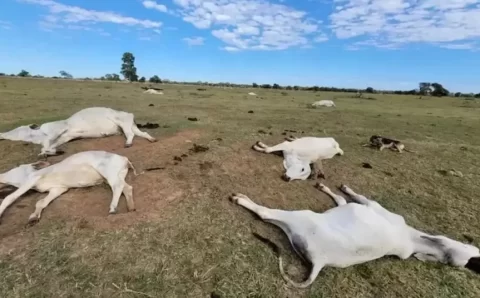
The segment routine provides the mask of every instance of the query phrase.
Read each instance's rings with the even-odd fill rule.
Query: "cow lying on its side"
[[[86,138],[96,138],[121,134],[122,130],[126,137],[125,147],[130,147],[135,135],[145,138],[151,142],[155,142],[157,140],[145,132],[140,131],[135,123],[134,116],[132,113],[124,112],[102,107],[94,107],[81,110],[67,119],[45,123],[39,126],[34,124],[19,127],[4,133],[0,133],[0,139],[29,142],[43,145],[40,155],[54,155],[58,154],[56,147],[75,139]]]
[[[299,256],[312,265],[311,271],[308,279],[300,283],[292,281],[284,272],[281,257],[279,256],[280,273],[285,280],[296,287],[305,288],[312,284],[323,267],[331,267],[344,268],[390,255],[405,259],[412,255],[422,261],[434,261],[448,264],[454,266],[467,268],[480,274],[480,252],[477,247],[459,242],[441,235],[431,235],[427,234],[407,225],[403,217],[387,210],[377,202],[368,199],[364,196],[356,193],[344,184],[340,189],[349,196],[355,203],[349,203],[341,196],[332,192],[328,187],[318,184],[317,188],[331,196],[338,206],[323,213],[316,213],[309,210],[287,211],[267,208],[255,203],[245,195],[237,194],[232,198],[235,203],[255,213],[263,220],[278,226],[286,233],[295,251]],[[263,241],[276,245],[265,238],[255,235]]]
[[[344,152],[334,138],[328,137],[324,138],[314,137],[303,137],[301,138],[288,138],[286,141],[274,146],[270,147],[261,142],[257,142],[253,147],[253,149],[260,152],[269,153],[280,151],[284,152],[283,153],[284,160],[283,164],[286,171],[282,177],[285,181],[289,181],[297,179],[302,180],[306,180],[307,178],[316,179],[317,176],[325,178],[325,174],[323,170],[322,160],[329,159],[338,154],[343,156]]]
[[[125,178],[128,172],[129,168],[133,169],[135,175],[138,175],[130,161],[126,157],[103,151],[85,151],[73,155],[56,164],[51,165],[47,162],[41,161],[34,163],[21,165],[0,175],[0,185],[5,184],[11,185],[17,187],[18,189],[6,197],[0,205],[0,217],[9,206],[22,195],[31,189],[37,190],[39,192],[50,192],[47,196],[36,203],[36,208],[29,218],[30,223],[38,221],[40,218],[42,210],[48,206],[50,202],[69,190],[71,188],[79,188],[92,186],[101,184],[106,180],[113,192],[113,197],[110,206],[110,214],[116,213],[117,208],[120,196],[123,193],[126,199],[128,211],[135,211],[133,196],[133,188],[125,182]]]

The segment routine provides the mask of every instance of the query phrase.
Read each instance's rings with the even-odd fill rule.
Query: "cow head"
[[[4,173],[0,174],[0,185],[5,184],[12,185],[16,187],[20,187],[31,174],[37,171],[50,165],[50,163],[45,161],[39,161],[34,163],[28,164],[24,164],[16,167]]]
[[[0,133],[0,140],[6,140],[21,141],[30,142],[38,144],[42,144],[42,143],[46,136],[44,132],[39,128],[41,127],[36,124],[27,125],[21,126],[7,132]]]
[[[306,180],[311,174],[310,162],[299,159],[296,155],[292,154],[286,154],[284,157],[284,167],[286,171],[282,177],[282,179],[288,182],[294,180]]]
[[[450,265],[458,267],[464,267],[469,269],[477,273],[480,273],[480,252],[479,248],[469,244],[462,243],[458,241],[442,236],[420,236],[424,239],[428,240],[432,246],[439,250],[443,252],[443,260],[438,260],[444,262]]]

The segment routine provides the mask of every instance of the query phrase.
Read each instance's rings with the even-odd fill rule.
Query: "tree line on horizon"
[[[204,86],[221,87],[256,88],[286,90],[302,90],[318,92],[319,91],[341,92],[360,93],[367,93],[372,94],[377,93],[407,95],[428,95],[440,97],[444,96],[448,96],[472,98],[480,98],[480,93],[462,93],[460,92],[452,93],[441,84],[436,82],[432,83],[428,82],[420,82],[418,89],[406,90],[376,90],[372,87],[368,87],[364,89],[352,88],[323,87],[315,86],[282,86],[278,84],[259,84],[255,83],[249,84],[238,84],[226,82],[215,83],[198,81],[196,82],[188,82],[174,81],[166,79],[160,79],[156,74],[148,79],[148,82],[158,84],[162,83],[175,84],[206,85]],[[125,52],[122,56],[121,60],[122,62],[120,72],[123,76],[125,81],[146,83],[147,79],[143,76],[139,78],[135,64],[135,56],[129,52]],[[120,75],[116,73],[110,73],[98,78],[83,78],[83,80],[121,81]],[[45,78],[44,76],[38,75],[32,76],[27,70],[21,70],[17,75],[11,74],[8,76],[16,77],[24,77]],[[73,79],[74,77],[68,72],[61,70],[58,76],[50,77],[54,79]],[[0,76],[7,76],[5,73],[0,73]]]

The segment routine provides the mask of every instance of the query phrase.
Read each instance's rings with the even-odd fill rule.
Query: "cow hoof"
[[[124,144],[126,145],[123,147],[128,148],[132,147],[132,144]]]
[[[157,139],[153,139],[149,140],[151,143],[154,143],[158,141]]]
[[[33,217],[29,218],[29,219],[26,226],[28,227],[32,227],[33,226],[39,222],[39,218],[37,217]]]

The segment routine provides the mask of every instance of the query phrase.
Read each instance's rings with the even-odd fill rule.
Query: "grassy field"
[[[44,195],[33,192],[20,199],[4,213],[0,227],[0,297],[196,297],[257,297],[480,297],[480,278],[467,271],[432,263],[423,263],[413,258],[403,261],[393,258],[386,258],[345,269],[325,268],[309,290],[297,290],[287,287],[278,271],[276,257],[269,247],[255,239],[251,234],[254,230],[280,244],[286,254],[287,272],[297,280],[303,280],[307,272],[293,252],[285,236],[279,229],[258,220],[244,209],[231,203],[228,198],[232,192],[244,193],[260,204],[275,208],[323,211],[334,206],[332,201],[313,187],[314,181],[285,182],[280,179],[283,169],[281,157],[256,153],[249,148],[258,139],[270,145],[283,140],[285,130],[294,130],[296,136],[333,136],[340,144],[346,155],[323,162],[327,178],[324,183],[332,189],[343,182],[405,217],[408,223],[427,232],[443,234],[461,241],[470,236],[480,246],[480,205],[477,200],[480,189],[480,106],[479,102],[448,98],[423,98],[389,95],[372,95],[373,100],[352,98],[351,94],[256,90],[258,97],[246,95],[252,90],[207,88],[203,93],[192,86],[163,86],[165,95],[148,95],[136,84],[0,78],[0,132],[23,124],[38,123],[64,118],[85,107],[106,106],[135,113],[137,123],[157,122],[160,128],[147,131],[160,140],[155,144],[136,137],[132,148],[125,149],[123,136],[72,142],[63,146],[67,155],[51,158],[54,163],[76,152],[92,149],[108,150],[128,156],[137,168],[165,167],[137,177],[129,174],[127,180],[133,187],[137,212],[127,213],[123,198],[118,215],[107,215],[112,193],[107,186],[70,190],[46,208],[39,223],[31,228],[24,227],[36,201]],[[22,163],[36,161],[40,146],[18,142],[0,141],[0,173]],[[414,153],[379,152],[361,146],[374,133],[401,139]],[[309,109],[305,105],[319,99],[335,99],[337,109]],[[209,151],[196,153],[190,152],[193,143],[209,146]],[[445,175],[451,169],[463,172],[463,177]],[[362,168],[362,162],[369,162],[374,169]],[[189,121],[187,117],[198,117],[198,122]],[[181,163],[173,160],[183,155]]]

